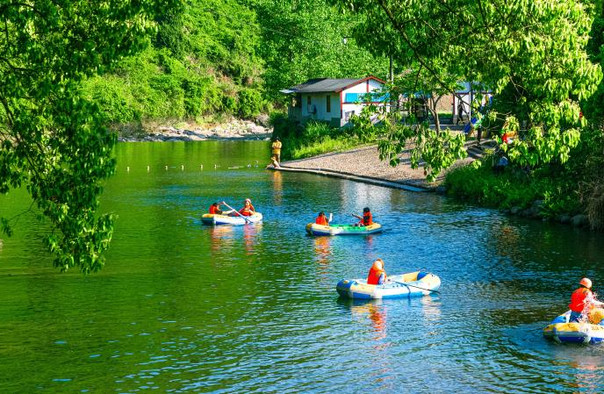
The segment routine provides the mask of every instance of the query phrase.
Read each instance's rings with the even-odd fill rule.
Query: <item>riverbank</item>
[[[268,122],[268,116],[259,116],[253,121],[230,118],[218,121],[204,123],[188,122],[178,122],[173,125],[162,123],[147,123],[133,127],[121,126],[117,128],[119,142],[167,142],[190,141],[217,140],[269,140],[273,132],[272,128]]]
[[[380,160],[376,145],[362,147],[342,152],[329,153],[303,159],[282,162],[278,169],[270,165],[266,168],[289,172],[303,172],[339,178],[416,192],[430,191],[442,194],[446,193],[457,199],[486,207],[498,209],[506,214],[546,221],[552,221],[577,227],[594,227],[589,217],[576,208],[568,209],[572,205],[565,203],[565,196],[557,196],[553,199],[545,197],[553,195],[552,184],[561,185],[560,181],[552,183],[553,178],[549,177],[542,179],[536,175],[534,179],[530,178],[524,179],[511,175],[495,175],[489,166],[483,166],[477,169],[466,165],[482,157],[483,152],[492,147],[493,141],[485,141],[479,146],[473,141],[467,143],[468,157],[455,163],[452,167],[445,171],[433,182],[427,182],[422,165],[415,169],[411,168],[409,150],[405,151],[401,156],[401,163],[396,167],[392,167],[386,162]],[[577,200],[572,196],[568,195],[566,199]]]
[[[400,164],[396,167],[390,166],[388,162],[380,160],[376,145],[372,145],[341,152],[323,154],[309,158],[281,162],[281,166],[275,169],[272,165],[267,168],[283,171],[305,172],[348,179],[395,188],[417,191],[430,191],[445,192],[442,184],[448,171],[443,172],[434,182],[428,182],[422,166],[415,169],[411,168],[410,150],[402,152]],[[467,164],[475,159],[476,155],[471,155],[467,158],[458,161],[452,168]]]

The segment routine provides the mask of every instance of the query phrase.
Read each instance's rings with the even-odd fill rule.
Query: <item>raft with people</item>
[[[323,236],[344,235],[364,235],[376,233],[382,231],[382,226],[378,223],[373,222],[372,215],[369,208],[367,207],[363,209],[363,216],[353,214],[351,215],[361,220],[355,224],[331,224],[331,213],[328,221],[324,212],[320,212],[314,223],[308,223],[306,226],[306,230],[309,235]]]
[[[604,322],[602,313],[592,313],[586,321],[570,322],[571,310],[555,318],[549,325],[544,328],[543,333],[544,337],[560,343],[595,344],[604,342]]]
[[[336,289],[340,296],[355,299],[384,299],[417,297],[427,295],[437,291],[440,287],[441,281],[439,277],[431,273],[423,271],[414,272],[397,275],[388,276],[382,284],[368,284],[368,279],[342,279],[336,284]]]
[[[368,226],[362,226],[347,224],[337,224],[321,225],[314,223],[309,223],[306,227],[307,234],[318,236],[350,235],[364,235],[382,232],[382,226],[378,223],[373,223]]]
[[[597,300],[595,294],[592,290],[592,281],[588,278],[582,278],[579,282],[579,286],[571,295],[570,304],[567,306],[571,309],[556,318],[548,325],[544,328],[543,333],[544,337],[551,339],[557,342],[568,343],[595,344],[604,341],[604,315],[603,302]]]
[[[247,223],[257,223],[263,220],[263,215],[260,213],[255,211],[250,199],[245,199],[243,208],[238,211],[234,209],[225,202],[216,202],[211,205],[209,209],[209,213],[202,215],[201,219],[203,224],[210,225],[243,225]],[[225,211],[220,210],[220,205],[224,205],[231,210]]]
[[[234,216],[222,214],[204,214],[201,219],[203,224],[210,225],[243,225],[247,223],[257,223],[263,220],[263,214],[256,212],[249,216]]]

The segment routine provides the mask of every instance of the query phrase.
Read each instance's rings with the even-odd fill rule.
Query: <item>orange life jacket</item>
[[[363,214],[363,217],[361,221],[361,224],[365,226],[369,226],[369,225],[373,224],[371,212],[367,212]]]
[[[316,224],[327,226],[328,224],[328,222],[325,216],[318,216],[316,219]]]
[[[374,266],[372,266],[369,272],[369,274],[367,280],[367,284],[371,285],[375,285],[379,284],[379,280],[381,275],[384,274],[384,280],[386,275],[386,274],[384,270],[383,269],[379,269]]]
[[[571,296],[571,301],[569,307],[573,312],[582,313],[586,307],[588,299],[592,294],[591,290],[583,287],[580,287],[573,292]]]
[[[209,213],[212,214],[220,214],[220,209],[219,211],[218,206],[212,205],[211,205],[209,209]]]
[[[251,216],[253,214],[253,210],[249,208],[243,207],[245,208],[240,209],[239,212],[241,215],[246,216]]]

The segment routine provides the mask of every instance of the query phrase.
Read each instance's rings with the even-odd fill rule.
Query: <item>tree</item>
[[[174,2],[116,0],[95,2],[42,0],[19,2],[4,2],[0,7],[2,38],[0,45],[0,192],[7,193],[10,189],[25,186],[39,209],[50,222],[50,233],[44,240],[55,257],[54,264],[63,271],[76,266],[86,273],[100,269],[104,261],[101,253],[108,248],[111,239],[114,219],[111,215],[98,215],[96,211],[102,181],[114,172],[115,163],[111,153],[116,138],[105,128],[106,120],[95,104],[82,98],[79,91],[81,81],[93,75],[106,72],[122,57],[133,54],[145,46],[153,26],[150,17],[164,9],[170,9]],[[2,218],[2,231],[10,235],[11,225],[9,218]]]
[[[284,97],[279,91],[312,78],[347,78],[364,77],[371,74],[384,78],[387,74],[387,62],[384,58],[373,56],[365,49],[358,46],[352,37],[352,29],[358,22],[356,16],[339,13],[336,8],[325,0],[244,0],[256,11],[262,34],[262,45],[258,51],[266,63],[264,78],[268,96],[277,100]]]
[[[539,165],[555,160],[566,161],[571,148],[577,145],[584,122],[580,117],[579,102],[593,93],[602,76],[601,67],[591,62],[585,50],[593,17],[593,9],[588,2],[569,0],[545,0],[525,2],[458,0],[413,0],[402,2],[395,0],[338,0],[347,10],[364,15],[363,23],[357,26],[356,34],[360,37],[371,37],[372,47],[377,51],[390,50],[399,64],[413,66],[429,77],[426,91],[448,90],[453,95],[456,87],[451,81],[478,81],[496,94],[495,106],[490,116],[511,131],[517,131],[520,137],[508,152],[510,159],[519,165]],[[420,153],[413,156],[415,166],[422,158],[432,172],[429,177],[433,179],[438,169],[444,167],[442,159],[451,156],[436,154],[434,149],[441,145],[445,152],[452,153],[450,142],[440,133],[422,132],[426,128],[412,127],[391,121],[391,130],[380,148],[387,158],[396,158],[407,140],[412,140]],[[426,142],[435,135],[439,140],[433,144],[417,143],[416,139]],[[396,33],[388,37],[383,35],[385,25]]]

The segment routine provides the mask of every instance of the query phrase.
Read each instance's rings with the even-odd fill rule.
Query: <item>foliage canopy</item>
[[[402,2],[395,0],[337,0],[346,9],[364,16],[363,23],[357,26],[356,35],[375,51],[392,53],[398,63],[421,75],[423,81],[430,82],[423,88],[432,91],[448,91],[455,95],[456,81],[478,81],[497,96],[490,119],[501,123],[504,131],[518,132],[520,137],[507,154],[516,164],[535,166],[555,160],[567,161],[571,147],[577,146],[584,121],[580,117],[580,101],[589,97],[595,90],[602,76],[601,67],[590,60],[586,48],[593,19],[593,8],[590,2],[570,0],[505,1],[443,0],[413,0]],[[433,179],[450,155],[431,154],[436,144],[454,156],[458,153],[446,133],[433,133],[426,127],[391,122],[387,141],[382,144],[382,153],[389,158],[395,158],[407,141],[413,141],[417,150],[415,165],[421,157],[425,161]],[[407,90],[408,95],[417,92]],[[432,143],[424,145],[428,138]],[[383,31],[392,31],[390,36]]]
[[[115,138],[105,127],[106,120],[96,104],[79,95],[80,81],[92,75],[109,71],[122,57],[130,55],[143,48],[153,27],[152,16],[160,10],[160,2],[119,0],[95,2],[81,1],[53,1],[43,0],[32,2],[5,2],[0,8],[2,38],[0,47],[0,192],[7,193],[9,188],[26,187],[38,208],[51,223],[52,233],[45,238],[49,248],[56,256],[55,265],[63,270],[77,266],[85,273],[99,269],[103,263],[101,253],[107,248],[112,235],[112,216],[95,214],[103,180],[113,173],[115,164],[111,154]],[[2,231],[10,233],[10,222],[5,217],[2,221]],[[172,2],[161,2],[161,8],[170,8]]]

